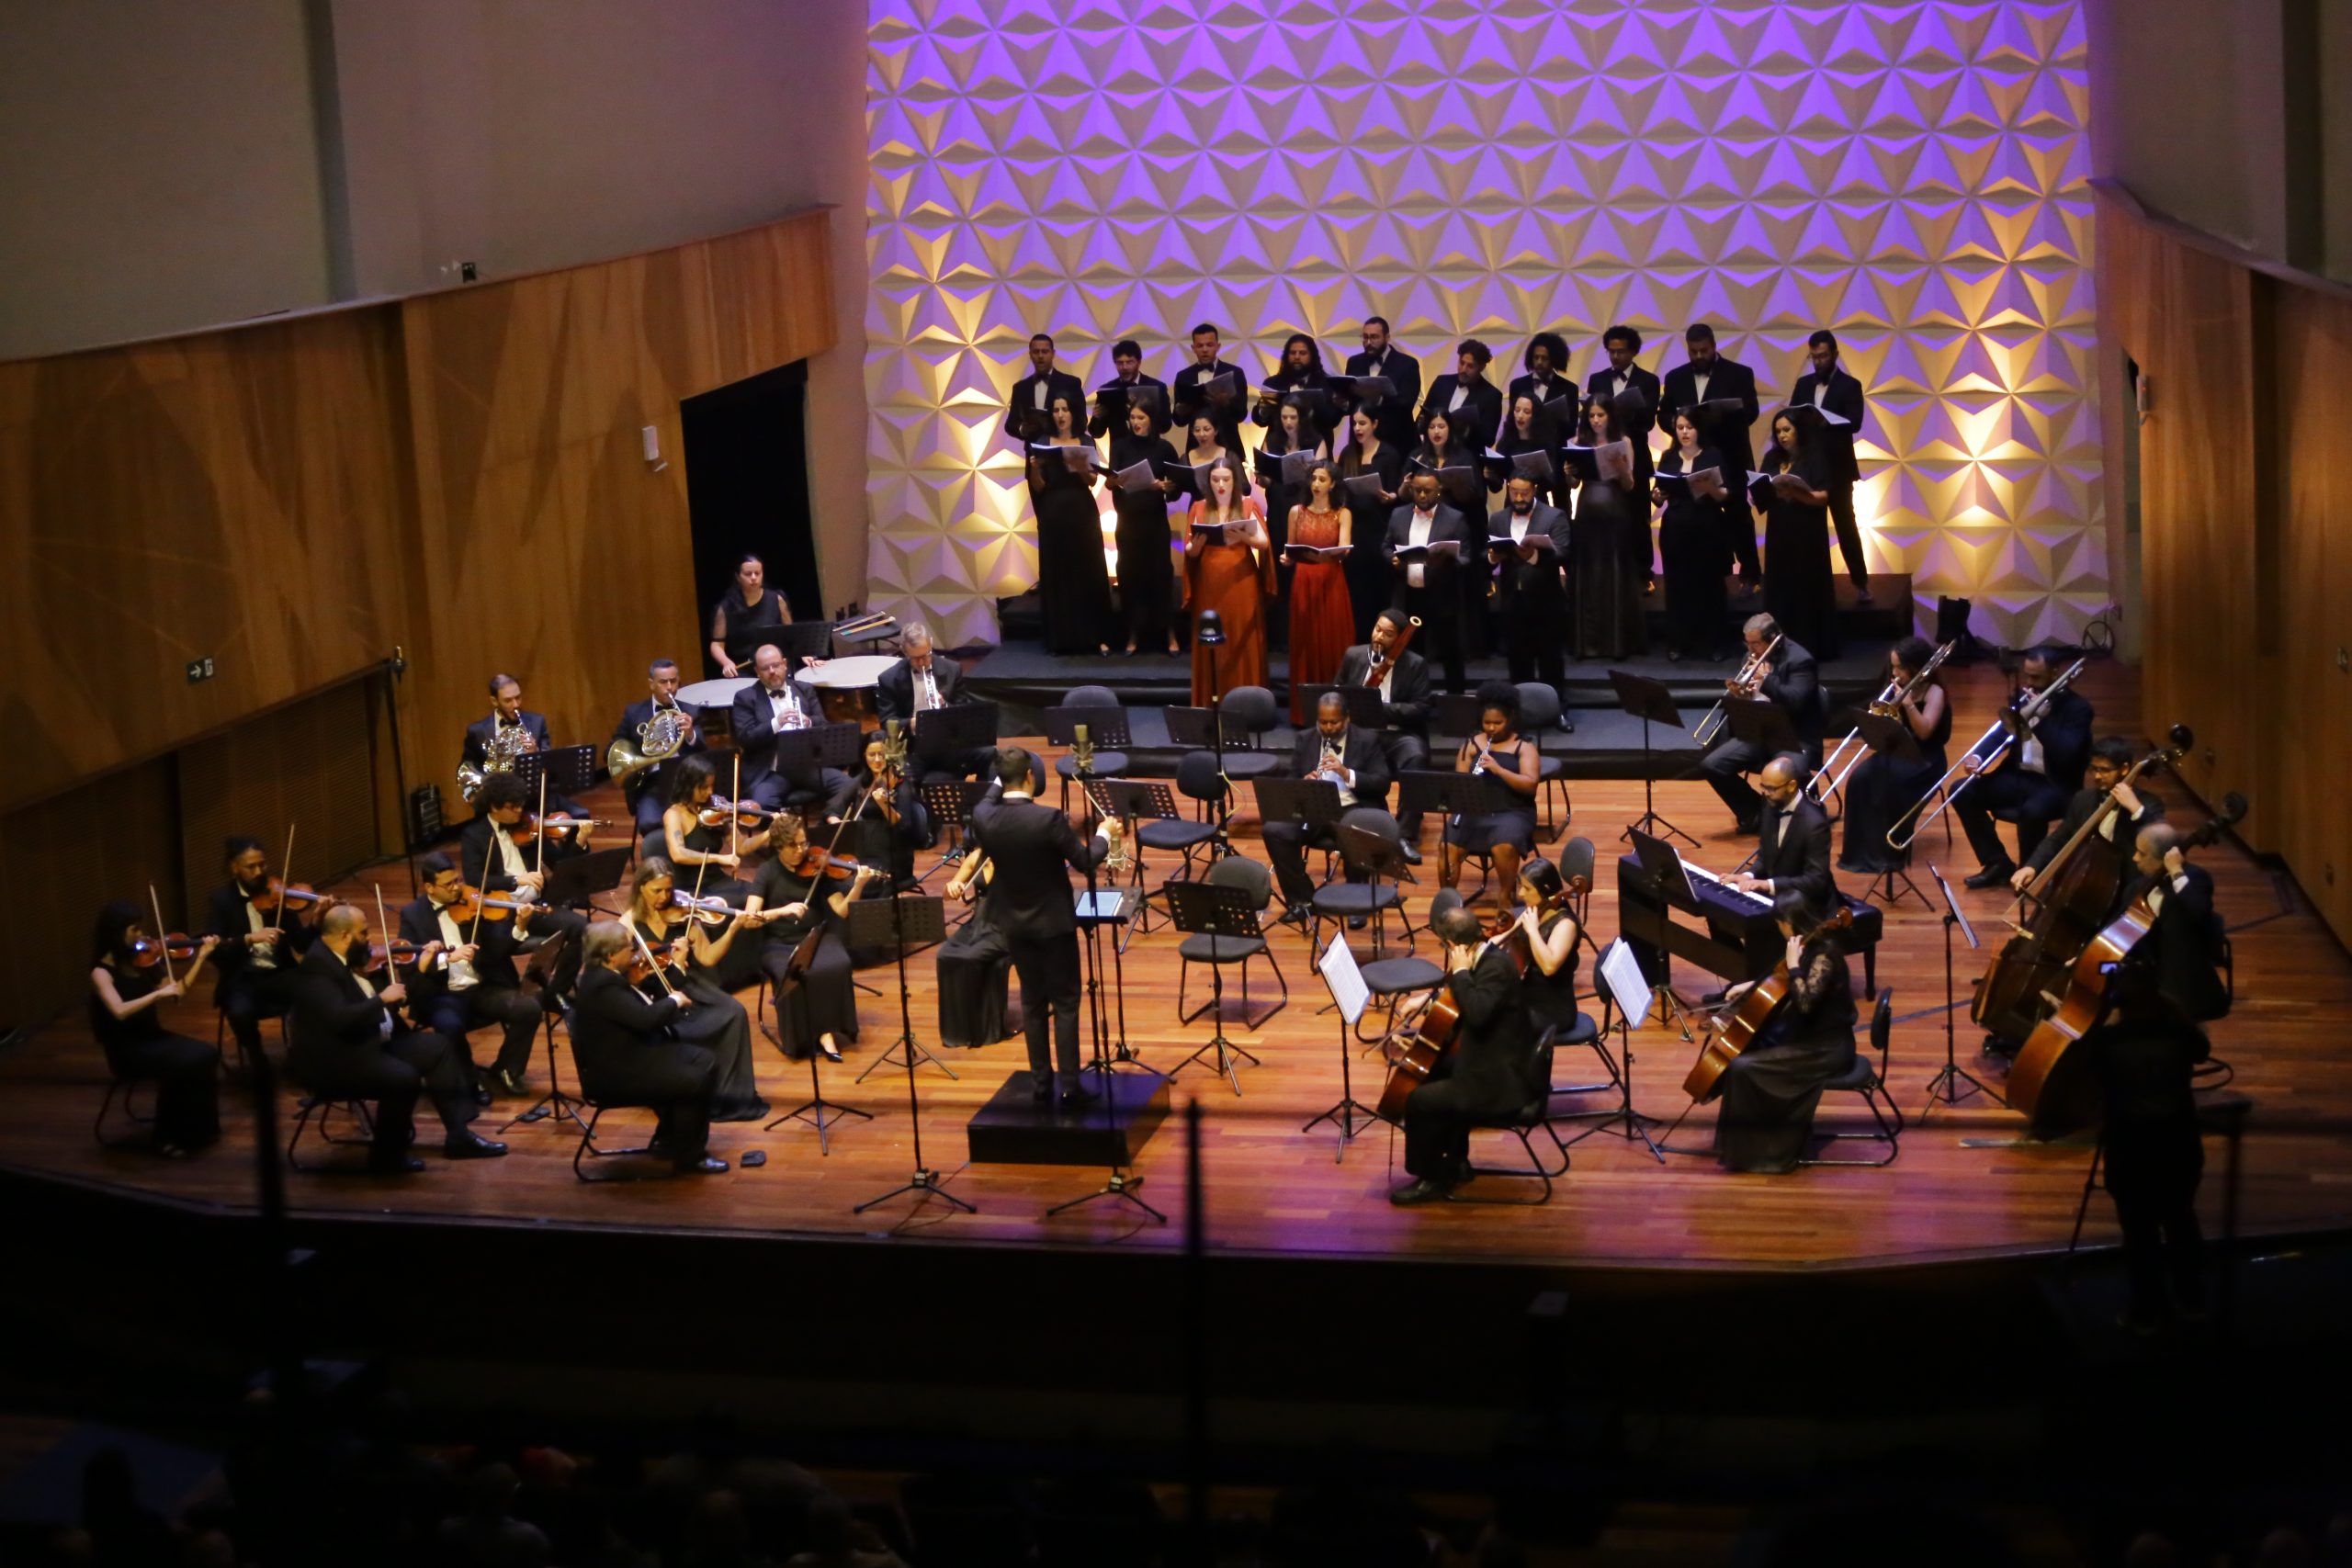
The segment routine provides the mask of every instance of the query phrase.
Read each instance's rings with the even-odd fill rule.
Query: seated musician
[[[1392,778],[1429,767],[1428,728],[1430,701],[1429,666],[1420,653],[1406,646],[1379,683],[1383,705],[1383,727],[1377,738]],[[1350,648],[1343,653],[1334,684],[1343,688],[1368,685],[1371,672],[1404,639],[1406,624],[1401,613],[1384,610],[1373,624],[1369,643]],[[1420,857],[1417,845],[1423,826],[1419,813],[1398,814],[1409,863],[1419,863]]]
[[[420,1095],[430,1096],[444,1130],[443,1153],[452,1160],[503,1156],[507,1145],[478,1135],[468,1125],[478,1111],[461,1049],[438,1032],[413,1027],[398,1011],[407,994],[386,964],[376,973],[381,987],[363,973],[372,960],[368,916],[355,905],[338,904],[321,916],[319,935],[296,970],[287,1066],[288,1075],[306,1092],[325,1098],[372,1100],[373,1134],[368,1167],[378,1173],[413,1173],[425,1168],[409,1154],[414,1105]]]
[[[693,1005],[671,1024],[676,1037],[711,1052],[719,1075],[712,1119],[722,1122],[760,1120],[770,1109],[759,1093],[751,1049],[749,1013],[729,991],[756,968],[757,920],[733,916],[714,928],[677,908],[677,896],[683,892],[672,865],[657,854],[639,860],[620,923],[637,935],[658,962],[658,972],[650,969],[639,987],[649,1000],[659,1000],[675,991],[686,992]]]
[[[487,773],[510,770],[515,756],[553,750],[545,716],[522,708],[523,690],[516,677],[501,671],[490,677],[489,689],[494,702],[492,713],[468,726],[461,750],[460,769]],[[576,802],[552,792],[547,797],[548,810],[582,818],[588,815]],[[580,831],[584,842],[588,829]]]
[[[135,904],[116,900],[102,908],[94,931],[89,1014],[93,1033],[102,1046],[109,1070],[121,1081],[153,1083],[157,1097],[149,1130],[149,1147],[166,1158],[184,1158],[218,1141],[218,1055],[211,1043],[167,1030],[160,1014],[164,1005],[191,991],[221,939],[207,934],[175,969],[154,948],[159,939],[146,931],[147,918]]]
[[[908,624],[901,632],[902,660],[882,671],[876,682],[876,705],[883,722],[902,721],[912,727],[919,714],[970,701],[963,688],[963,672],[954,660],[940,657],[934,649],[933,634],[922,622]],[[993,765],[994,749],[991,745],[925,759],[920,769],[922,780],[977,777]]]
[[[795,951],[812,930],[824,932],[800,984],[779,1002],[778,1043],[787,1058],[803,1061],[814,1051],[840,1062],[842,1043],[858,1039],[854,964],[840,930],[852,903],[877,875],[874,867],[861,863],[854,873],[837,875],[820,853],[814,853],[802,819],[787,812],[774,819],[767,840],[774,857],[758,874],[748,908],[766,918],[759,967],[781,993]]]
[[[520,1094],[544,1011],[537,995],[524,988],[516,967],[512,920],[460,922],[450,911],[462,901],[463,886],[458,865],[444,853],[427,854],[419,865],[424,891],[399,911],[400,937],[421,947],[438,943],[439,951],[417,965],[410,983],[410,1013],[422,1025],[455,1042],[476,1079],[495,1094]],[[466,1041],[470,1029],[494,1024],[503,1031],[499,1053],[486,1074],[472,1063]]]
[[[2013,706],[2021,711],[2018,734],[1994,766],[1986,768],[1983,748],[1996,744],[2007,732],[1996,727],[1961,761],[1967,777],[1955,783],[1957,812],[1981,868],[1965,880],[1969,888],[1983,889],[2004,886],[2018,867],[2002,847],[1995,818],[2016,825],[2019,856],[2029,861],[2083,782],[2091,746],[2093,719],[2092,705],[2069,688],[2042,698],[2064,663],[2058,650],[2040,648],[2025,656],[2020,671],[2021,689]]]
[[[1888,682],[1897,692],[1894,716],[1909,731],[1921,752],[1917,762],[1902,762],[1885,752],[1873,751],[1856,765],[1843,785],[1843,833],[1838,869],[1875,875],[1907,869],[1910,851],[1894,849],[1886,840],[1899,819],[1945,773],[1953,709],[1938,673],[1918,680],[1934,651],[1924,638],[1910,636],[1898,641],[1889,652]]]
[[[1760,698],[1777,705],[1787,716],[1811,762],[1817,759],[1826,724],[1823,694],[1815,655],[1784,635],[1770,615],[1758,615],[1746,621],[1743,630],[1748,667],[1726,684],[1726,703]],[[1734,814],[1740,834],[1757,833],[1761,806],[1758,794],[1742,776],[1759,769],[1768,760],[1763,748],[1739,739],[1727,721],[1702,760],[1699,769],[1707,783]]]
[[[2143,900],[2154,915],[2154,924],[2132,950],[2132,960],[2153,966],[2161,993],[2190,1019],[2200,1023],[2227,1015],[2232,1002],[2219,971],[2225,931],[2216,909],[2211,873],[2188,860],[2180,832],[2166,823],[2142,827],[2135,839],[2134,863],[2137,874],[2126,886],[2121,898],[2125,908]]]
[[[1804,1153],[1823,1086],[1848,1071],[1854,1060],[1858,1015],[1841,928],[1820,920],[1793,888],[1775,897],[1776,916],[1788,945],[1784,960],[1789,989],[1787,999],[1747,1048],[1732,1059],[1719,1080],[1720,1106],[1713,1139],[1716,1157],[1729,1170],[1779,1175],[1794,1169]],[[1725,1001],[1735,1006],[1757,983],[1744,982],[1729,990]]]
[[[1295,737],[1292,765],[1298,777],[1327,779],[1338,785],[1342,810],[1359,806],[1376,806],[1385,795],[1390,780],[1387,761],[1374,734],[1350,724],[1345,700],[1336,692],[1327,692],[1317,704],[1316,727]],[[1306,867],[1306,851],[1310,843],[1322,847],[1336,847],[1336,832],[1294,821],[1277,820],[1263,824],[1264,846],[1286,906],[1281,921],[1301,925],[1309,921],[1315,885]],[[1348,880],[1362,881],[1365,874],[1350,868]],[[1361,926],[1359,916],[1351,923]]]
[[[1482,852],[1491,855],[1498,902],[1517,886],[1521,858],[1532,854],[1536,818],[1534,800],[1540,780],[1540,761],[1535,746],[1517,734],[1518,696],[1515,687],[1504,682],[1490,682],[1480,688],[1480,732],[1461,744],[1454,765],[1456,773],[1491,778],[1510,794],[1508,802],[1480,812],[1457,816],[1443,829],[1440,875],[1445,887],[1457,887],[1463,864],[1470,854]]]
[[[1566,880],[1553,862],[1539,856],[1528,859],[1520,866],[1516,922],[1527,934],[1531,962],[1522,976],[1522,998],[1536,1031],[1553,1027],[1563,1036],[1577,1027],[1579,1017],[1576,983],[1577,942],[1582,931],[1569,907],[1570,890]]]
[[[671,799],[662,815],[662,854],[680,874],[685,892],[699,897],[716,897],[733,906],[741,908],[750,888],[738,875],[744,836],[737,812],[719,813],[714,803],[717,797],[715,760],[707,755],[684,759],[673,772]],[[717,826],[706,819],[706,812],[721,816]]]
[[[517,831],[529,832],[526,789],[520,779],[510,773],[489,775],[476,802],[480,815],[461,831],[459,863],[464,882],[488,894],[530,903],[537,899],[547,882],[547,866],[579,852],[561,838],[539,833],[527,850],[517,842]],[[513,938],[526,948],[558,933],[583,933],[586,919],[576,910],[543,907],[514,912]]]
[[[842,840],[854,860],[888,870],[894,889],[911,892],[914,888],[914,852],[937,841],[937,830],[910,775],[891,764],[889,738],[877,730],[864,737],[861,767],[848,776],[846,787],[833,798],[828,820],[850,825]]]
[[[2060,852],[2111,795],[2119,808],[2102,822],[2098,834],[2120,860],[2135,843],[2138,830],[2164,820],[2165,807],[2161,797],[2151,791],[2137,790],[2124,781],[2137,761],[2132,741],[2122,736],[2107,736],[2095,740],[2087,766],[2085,786],[2072,797],[2057,831],[2044,837],[2011,877],[2011,886],[2021,891],[2051,865]]]
[[[1539,1088],[1533,1076],[1535,1031],[1522,999],[1521,977],[1512,957],[1487,939],[1485,929],[1470,911],[1457,907],[1441,912],[1430,922],[1433,932],[1446,944],[1447,994],[1459,1015],[1451,1049],[1440,1057],[1430,1080],[1415,1088],[1405,1103],[1405,1167],[1414,1180],[1390,1192],[1390,1202],[1408,1207],[1447,1198],[1468,1177],[1470,1133],[1481,1122],[1508,1116],[1523,1107]]]
[[[943,1045],[978,1049],[1023,1032],[1010,996],[1012,967],[1011,944],[995,921],[989,890],[994,870],[984,851],[977,851],[964,858],[944,889],[946,897],[970,905],[970,913],[938,949],[935,962],[939,1000],[939,1033]]]
[[[634,817],[638,832],[644,837],[656,835],[668,795],[667,771],[678,758],[705,750],[707,746],[697,728],[695,715],[675,701],[681,675],[674,660],[661,658],[648,667],[649,695],[627,707],[611,739],[644,748],[655,740],[660,729],[674,729],[682,738],[666,758],[628,776],[623,783],[625,798]]]
[[[1803,789],[1805,774],[1803,759],[1784,753],[1767,762],[1759,774],[1758,846],[1751,873],[1734,873],[1722,880],[1732,888],[1778,901],[1785,895],[1796,897],[1815,922],[1829,919],[1838,907],[1839,897],[1831,865],[1831,831],[1826,813]]]
[[[727,1161],[710,1156],[707,1144],[720,1075],[711,1051],[672,1036],[671,1024],[691,1011],[694,998],[683,990],[650,1002],[630,984],[628,972],[638,958],[635,943],[620,922],[605,920],[591,926],[584,940],[583,968],[569,1025],[582,1093],[596,1102],[641,1105],[657,1111],[657,1128],[649,1148],[685,1174],[725,1172]]]
[[[257,839],[240,835],[226,840],[226,862],[231,880],[209,895],[206,931],[220,940],[213,961],[218,974],[214,999],[247,1060],[258,1055],[262,1049],[258,1025],[262,1019],[284,1017],[292,1004],[292,969],[315,939],[321,902],[283,903],[265,911],[272,874],[266,851]]]
[[[790,804],[805,807],[831,801],[846,784],[846,774],[810,760],[797,764],[789,774],[776,771],[778,736],[825,722],[814,694],[788,676],[786,656],[773,644],[760,646],[753,657],[754,682],[738,693],[730,705],[730,727],[734,746],[742,758],[741,789],[743,795],[772,811]]]

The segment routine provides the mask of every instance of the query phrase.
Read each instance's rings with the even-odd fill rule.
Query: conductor
[[[1057,1066],[1060,1104],[1074,1106],[1095,1097],[1080,1081],[1077,1023],[1081,976],[1069,871],[1089,872],[1102,862],[1125,829],[1116,820],[1104,821],[1091,840],[1082,840],[1064,813],[1033,799],[1034,763],[1027,750],[1011,746],[995,751],[996,783],[972,814],[975,835],[996,870],[989,896],[995,923],[1005,938],[1019,981],[1035,1100],[1042,1104],[1054,1098]],[[1050,1015],[1054,1051],[1049,1058],[1046,1034]]]

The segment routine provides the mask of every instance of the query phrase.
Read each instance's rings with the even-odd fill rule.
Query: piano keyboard
[[[1695,878],[1702,879],[1713,885],[1724,895],[1763,910],[1770,910],[1773,907],[1771,899],[1762,896],[1729,887],[1720,876],[1686,859],[1681,862],[1686,873]]]

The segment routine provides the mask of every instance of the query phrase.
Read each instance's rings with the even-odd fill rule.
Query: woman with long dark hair
[[[768,1113],[768,1104],[759,1096],[750,1048],[749,1013],[729,992],[729,973],[744,968],[741,957],[729,965],[738,947],[756,961],[745,919],[731,917],[715,930],[676,908],[673,899],[679,890],[673,867],[659,855],[640,859],[621,919],[651,951],[667,949],[671,964],[660,976],[650,975],[639,987],[650,999],[659,999],[673,987],[689,993],[694,1004],[671,1025],[677,1038],[712,1052],[720,1074],[712,1121],[755,1121]]]
[[[1826,430],[1815,410],[1792,407],[1781,410],[1772,420],[1773,444],[1761,459],[1760,471],[1774,478],[1767,510],[1765,606],[1791,640],[1824,660],[1839,652],[1830,558],[1829,493],[1833,459],[1826,445]]]
[[[1908,867],[1909,851],[1890,848],[1886,837],[1895,822],[1945,773],[1953,715],[1939,673],[1909,690],[1933,652],[1927,640],[1915,636],[1900,639],[1889,652],[1887,678],[1901,694],[1896,716],[1917,740],[1921,759],[1916,763],[1899,762],[1884,753],[1873,753],[1861,761],[1843,784],[1843,840],[1838,863],[1840,869],[1874,875]]]
[[[1155,477],[1149,489],[1113,491],[1118,556],[1118,592],[1128,627],[1125,651],[1131,655],[1164,645],[1170,655],[1180,651],[1172,623],[1174,578],[1169,506],[1172,486],[1164,470],[1176,459],[1174,451],[1154,428],[1153,407],[1140,400],[1129,405],[1123,429],[1110,437],[1110,466],[1116,471],[1148,462]]]
[[[1214,647],[1194,638],[1192,661],[1193,705],[1201,706],[1241,685],[1263,686],[1269,678],[1265,608],[1274,591],[1272,546],[1257,502],[1240,496],[1238,465],[1220,458],[1208,471],[1207,498],[1194,503],[1188,518],[1186,564],[1188,608],[1195,617],[1210,608],[1218,611],[1225,641]]]
[[[791,624],[791,614],[781,595],[764,585],[764,563],[760,556],[747,552],[739,558],[729,586],[712,614],[708,652],[723,675],[731,678],[742,673],[729,646],[747,644],[747,634]]]
[[[137,905],[117,900],[101,908],[93,934],[89,1020],[113,1075],[126,1082],[145,1081],[156,1084],[156,1101],[149,1144],[156,1154],[179,1159],[212,1144],[219,1136],[216,1049],[207,1043],[167,1030],[159,1013],[164,1005],[185,995],[196,983],[220,938],[207,934],[173,978]]]
[[[1295,546],[1349,549],[1349,557],[1302,558],[1294,565],[1290,599],[1290,640],[1289,680],[1293,725],[1305,726],[1304,691],[1307,686],[1333,682],[1354,629],[1344,561],[1352,558],[1352,513],[1339,499],[1337,468],[1328,460],[1320,460],[1308,470],[1305,500],[1290,514],[1290,539]]]
[[[1047,404],[1046,434],[1032,446],[1027,465],[1038,556],[1038,592],[1046,651],[1057,654],[1108,654],[1112,625],[1108,570],[1102,541],[1100,511],[1094,497],[1093,445],[1084,434],[1083,412],[1067,395],[1055,395]],[[1082,448],[1090,468],[1073,471],[1062,453]]]
[[[1577,485],[1576,512],[1570,530],[1571,581],[1575,603],[1576,649],[1578,658],[1622,659],[1638,654],[1646,644],[1643,590],[1650,558],[1646,418],[1635,423],[1625,402],[1642,407],[1639,398],[1627,393],[1615,403],[1596,398],[1587,409],[1584,445],[1598,448],[1626,442],[1632,462],[1631,476],[1586,479]]]
[[[1801,895],[1786,894],[1775,901],[1778,922],[1785,940],[1790,995],[1752,1044],[1731,1061],[1719,1081],[1721,1106],[1713,1135],[1718,1161],[1734,1171],[1779,1174],[1793,1170],[1805,1149],[1823,1087],[1852,1066],[1858,1015],[1841,929],[1820,920],[1806,908]],[[1735,1004],[1753,982],[1734,986],[1726,994],[1726,1002]]]
[[[842,1043],[858,1039],[854,961],[842,938],[850,905],[877,875],[876,867],[861,863],[858,871],[842,877],[811,856],[808,829],[800,818],[786,812],[775,817],[767,840],[775,857],[760,872],[753,887],[753,906],[763,917],[765,942],[760,964],[771,982],[782,987],[795,950],[812,932],[822,932],[804,977],[778,1004],[777,1041],[787,1058],[803,1060],[815,1052],[840,1062]]]
[[[1374,620],[1392,597],[1391,570],[1379,547],[1385,522],[1403,491],[1407,452],[1379,438],[1379,422],[1374,412],[1359,407],[1348,415],[1349,440],[1339,455],[1337,472],[1343,482],[1368,477],[1377,488],[1370,497],[1358,496],[1358,486],[1344,490],[1350,510],[1364,518],[1368,532],[1364,548],[1352,549],[1344,565],[1351,596],[1356,642],[1367,641]]]
[[[1677,413],[1672,422],[1675,442],[1657,465],[1657,476],[1674,476],[1677,482],[1655,482],[1650,495],[1662,508],[1657,544],[1666,584],[1669,661],[1689,659],[1720,660],[1728,657],[1728,604],[1724,582],[1732,563],[1731,529],[1724,496],[1738,494],[1746,475],[1728,470],[1721,450],[1701,445],[1697,424],[1688,413]],[[1697,494],[1688,478],[1712,470],[1724,495]]]

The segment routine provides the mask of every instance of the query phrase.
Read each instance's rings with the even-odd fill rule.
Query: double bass
[[[1988,1032],[2014,1040],[2027,1037],[2048,1012],[2045,994],[2060,988],[2070,968],[2104,929],[2131,868],[2132,845],[2110,841],[2100,833],[2103,824],[2121,809],[2112,791],[2019,897],[2037,897],[2041,902],[2030,925],[2007,940],[1979,981],[1970,1016]],[[2189,728],[2177,724],[2168,734],[2169,744],[2144,756],[2126,773],[2119,787],[2131,787],[2150,773],[2177,763],[2194,744]]]
[[[2031,1132],[2046,1138],[2092,1124],[2099,1116],[2097,1089],[2071,1048],[2106,1016],[2109,976],[2126,961],[2154,923],[2155,915],[2143,897],[2096,933],[2070,967],[2064,994],[2047,993],[2051,1012],[2036,1024],[2011,1066],[2007,1085],[2007,1103],[2026,1116]],[[2180,838],[2178,846],[2183,852],[2210,843],[2241,819],[2248,807],[2244,796],[2234,792],[2225,796],[2221,810],[2207,823]]]
[[[1789,998],[1793,978],[1784,956],[1770,973],[1758,979],[1737,1000],[1719,1013],[1681,1087],[1694,1103],[1704,1103],[1720,1092],[1720,1080],[1735,1059],[1753,1045]],[[1823,924],[1825,929],[1849,929],[1852,922],[1851,908],[1842,906]]]

